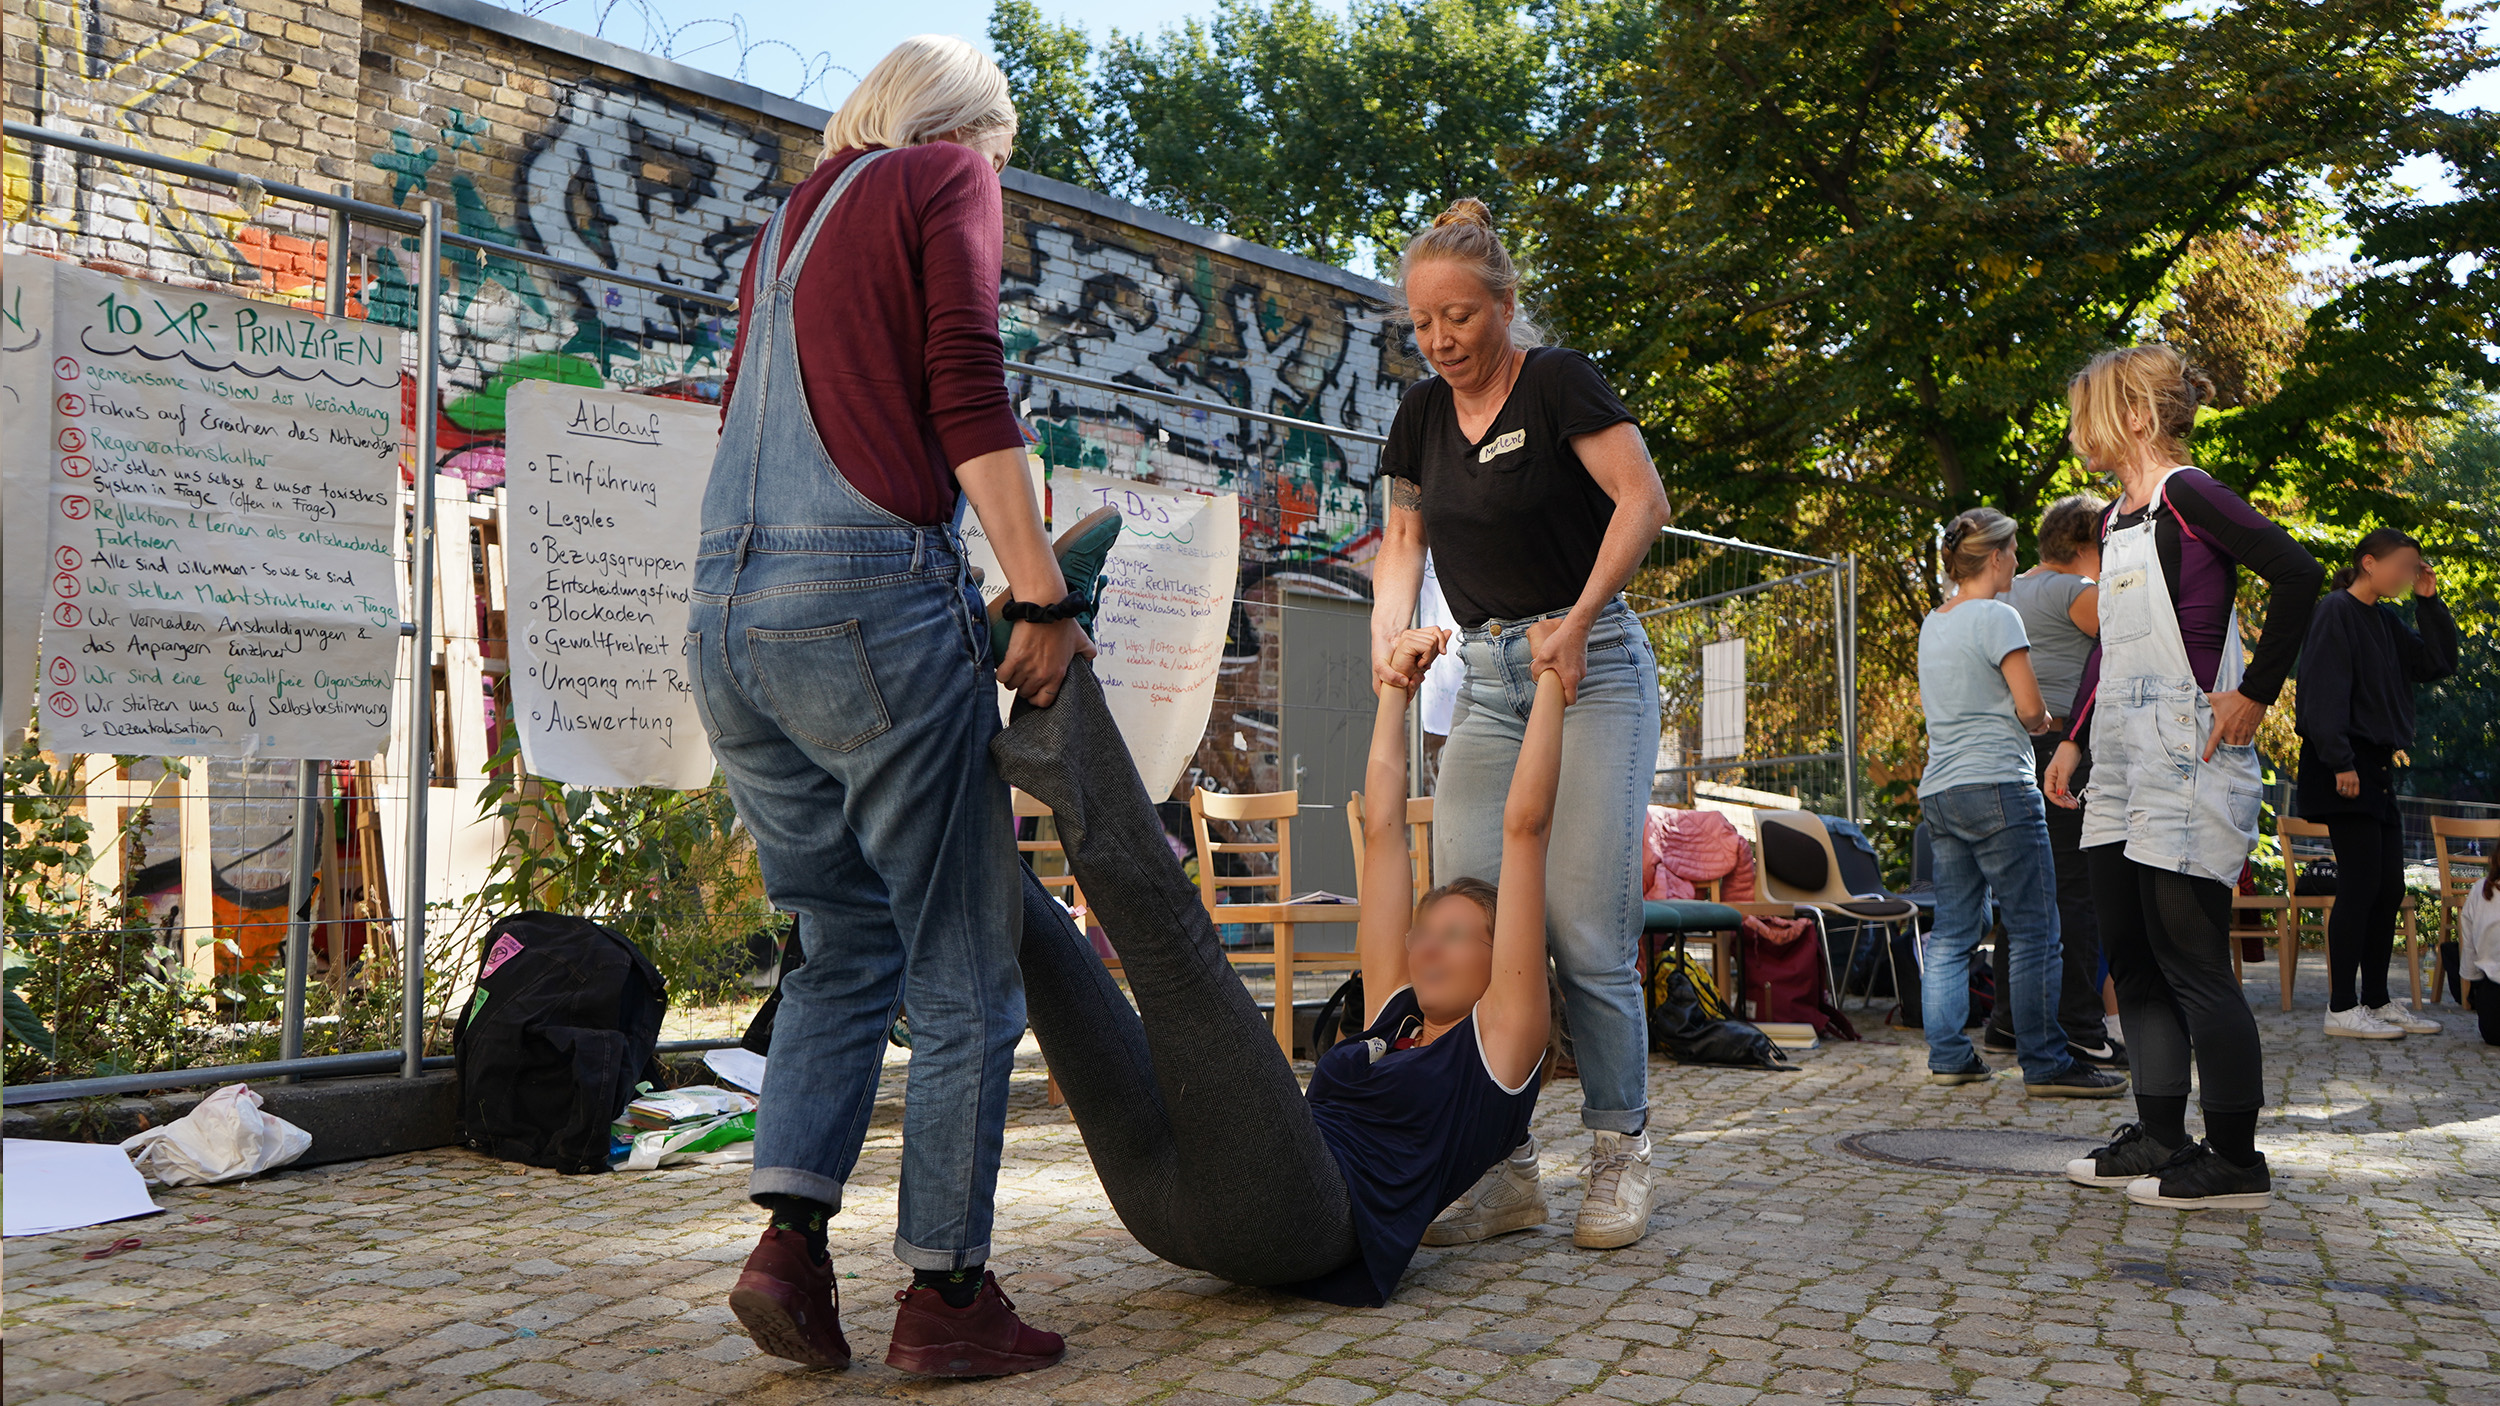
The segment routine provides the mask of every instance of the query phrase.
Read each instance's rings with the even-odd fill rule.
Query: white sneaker
[[[2440,1022],[2423,1016],[2400,1002],[2392,1000],[2386,1004],[2372,1009],[2368,1012],[2382,1023],[2396,1027],[2409,1034],[2427,1035],[2440,1033],[2443,1028]]]
[[[1538,1149],[1533,1136],[1483,1175],[1476,1184],[1435,1217],[1422,1236],[1423,1245],[1441,1246],[1475,1243],[1497,1235],[1541,1225],[1548,1219],[1548,1210],[1539,1175]]]
[[[2406,1033],[2404,1029],[2383,1021],[2369,1009],[2357,1005],[2341,1011],[2330,1011],[2324,1019],[2324,1033],[2329,1036],[2376,1040],[2391,1040],[2403,1038]]]
[[[1575,1220],[1574,1245],[1590,1249],[1609,1249],[1632,1245],[1644,1236],[1658,1196],[1650,1161],[1651,1144],[1646,1134],[1630,1136],[1608,1131],[1596,1131],[1585,1171],[1586,1191]]]

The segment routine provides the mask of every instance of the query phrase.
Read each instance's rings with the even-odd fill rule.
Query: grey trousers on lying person
[[[1359,1253],[1341,1173],[1310,1117],[1294,1074],[1241,980],[1226,961],[1197,889],[1176,861],[1087,660],[1079,658],[1051,708],[1024,707],[990,745],[1001,774],[1048,806],[1089,909],[1118,952],[1137,1005],[1133,1009],[1064,909],[1025,871],[1022,964],[1028,1017],[1113,1208],[1142,1246],[1168,1262],[1258,1287],[1319,1277],[1352,1261]]]

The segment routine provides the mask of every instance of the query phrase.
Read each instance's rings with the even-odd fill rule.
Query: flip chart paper
[[[34,704],[39,630],[48,601],[45,593],[50,465],[47,441],[50,423],[53,261],[24,253],[0,259],[0,602],[0,721],[5,721],[5,748],[13,751],[20,745]]]
[[[388,739],[397,652],[401,335],[393,329],[55,263],[48,443],[51,494],[40,689],[43,744],[50,751],[229,757],[360,758],[376,755]]]
[[[506,555],[514,712],[528,771],[574,785],[696,788],[710,783],[715,767],[694,701],[684,641],[704,491],[718,437],[718,409],[691,403],[536,381],[516,386],[507,397]]]
[[[1150,795],[1169,797],[1195,753],[1210,714],[1238,572],[1239,524],[1237,495],[1199,495],[1106,475],[1069,470],[1064,487],[1054,491],[1055,518],[1068,523],[1107,503],[1123,512],[1124,529],[1105,566],[1095,637],[1100,652],[1094,665],[1109,706]]]

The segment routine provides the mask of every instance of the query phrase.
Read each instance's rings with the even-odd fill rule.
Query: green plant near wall
[[[98,849],[93,825],[78,811],[79,765],[53,766],[31,737],[5,760],[5,885],[7,1026],[4,1074],[10,1082],[167,1068],[185,1063],[214,1014],[214,995],[186,966],[176,940],[153,929],[144,903],[125,893],[98,895],[89,879]],[[105,842],[124,846],[125,875],[143,866],[147,807],[138,809],[124,831]]]
[[[480,889],[464,902],[463,929],[482,933],[496,915],[532,908],[583,916],[612,927],[638,944],[660,971],[674,1007],[707,1006],[743,993],[751,937],[761,934],[776,942],[786,920],[773,913],[765,899],[752,840],[738,827],[734,808],[723,785],[680,791],[652,787],[592,788],[567,786],[522,774],[516,743],[507,743],[487,765],[491,779],[480,795],[480,813],[500,817],[511,834]]]

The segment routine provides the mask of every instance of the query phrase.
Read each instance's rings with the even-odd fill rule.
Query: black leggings
[[[2128,1047],[2131,1075],[2137,1097],[2184,1099],[2189,1093],[2192,1054],[2209,1125],[2214,1114],[2253,1114],[2264,1105],[2260,1034],[2234,971],[2230,948],[2230,888],[2219,882],[2151,868],[2126,859],[2122,843],[2085,850],[2093,882],[2101,938],[2109,959]]]
[[[2335,901],[2328,916],[2328,954],[2331,1010],[2340,1011],[2359,1005],[2375,1008],[2389,1004],[2388,970],[2393,954],[2395,928],[2404,895],[2402,824],[2363,811],[2325,815],[2336,864]]]
[[[1168,1262],[1258,1287],[1318,1278],[1353,1261],[1359,1253],[1341,1172],[1308,1113],[1302,1090],[1274,1035],[1225,957],[1199,894],[1177,863],[1087,661],[1080,658],[1049,709],[1024,708],[991,745],[1003,776],[1049,806],[1087,905],[1117,949],[1137,1005],[1133,1009],[1065,910],[1025,870],[1022,964],[1029,1019],[1116,1214],[1143,1247]]]

